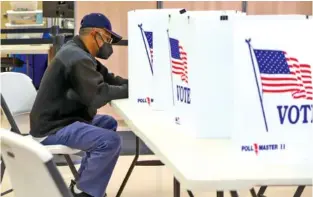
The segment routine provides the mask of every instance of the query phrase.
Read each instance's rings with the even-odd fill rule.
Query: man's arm
[[[116,99],[127,98],[128,96],[128,83],[121,86],[111,85],[103,81],[103,76],[99,73],[93,65],[93,61],[86,59],[81,59],[74,64],[69,73],[69,77],[73,87],[73,92],[69,91],[67,96],[74,97],[75,93],[76,93],[79,99],[78,100],[87,106],[93,106],[99,108],[106,104],[112,100]]]
[[[103,77],[104,81],[111,85],[121,85],[128,84],[128,79],[125,79],[119,76],[115,76],[113,73],[109,73],[108,69],[98,61],[97,62],[97,71],[101,73]]]

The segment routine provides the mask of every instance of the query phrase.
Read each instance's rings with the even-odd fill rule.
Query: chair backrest
[[[9,109],[13,116],[17,116],[16,115],[30,112],[34,103],[37,93],[35,88],[30,77],[22,73],[12,72],[2,72],[4,73],[0,73],[1,83],[1,87],[0,92],[4,98]]]
[[[9,175],[12,186],[16,197],[72,197],[63,179],[55,165],[52,161],[52,155],[44,146],[30,138],[19,135],[4,129],[0,129],[1,145],[2,156]]]

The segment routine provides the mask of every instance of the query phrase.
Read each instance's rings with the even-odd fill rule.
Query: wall
[[[184,8],[187,10],[241,10],[241,1],[164,1],[163,3],[163,7],[166,8]]]
[[[125,2],[112,2],[108,1],[104,2],[92,2],[76,1],[76,17],[75,21],[76,27],[76,32],[79,30],[80,22],[84,15],[93,12],[100,12],[108,16],[112,23],[114,31],[120,33],[123,37],[127,39],[127,11],[135,9],[156,9],[156,1],[142,2],[131,1]],[[312,2],[300,2],[295,1],[291,2],[278,1],[266,2],[256,2],[248,1],[248,14],[312,14]],[[163,8],[184,8],[188,10],[241,10],[242,1],[192,1],[163,1]],[[114,53],[108,61],[103,61],[104,64],[113,72],[123,77],[128,77],[128,65],[127,67],[128,60],[127,47],[117,46],[114,49]],[[98,113],[106,113],[114,116],[118,119],[120,118],[112,112],[113,111],[109,105],[100,109]]]
[[[265,2],[260,1],[256,2],[257,1],[250,1],[252,2],[248,2],[248,6],[247,13],[250,14],[298,14],[311,15],[312,13],[312,1],[287,1]]]
[[[9,22],[8,21],[8,19],[3,15],[7,12],[6,11],[11,9],[10,2],[4,1],[6,2],[2,2],[1,0],[0,4],[1,2],[1,28],[5,28],[5,23]],[[1,38],[5,38],[5,35],[3,34],[1,34]]]

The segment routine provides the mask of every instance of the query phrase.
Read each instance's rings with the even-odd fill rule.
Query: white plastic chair
[[[4,162],[6,164],[9,175],[14,191],[16,197],[72,197],[61,175],[52,160],[52,154],[42,145],[31,138],[26,138],[22,136],[5,129],[0,129],[1,147],[1,151]]]
[[[29,133],[30,129],[29,122],[29,114],[31,110],[35,100],[37,93],[31,79],[26,75],[22,73],[10,72],[0,73],[1,83],[1,87],[0,91],[1,97],[1,106],[9,122],[11,127],[11,131],[15,132],[15,133],[24,135]],[[52,154],[57,155],[64,155],[68,165],[73,174],[76,180],[78,177],[78,173],[69,155],[75,154],[81,151],[79,150],[70,148],[66,146],[62,145],[48,145],[50,146],[45,146]],[[1,182],[3,177],[4,172],[3,165],[1,167]]]

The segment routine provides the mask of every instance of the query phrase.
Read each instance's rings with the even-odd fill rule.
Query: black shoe
[[[76,184],[76,182],[72,180],[71,179],[71,183],[69,187],[69,188],[73,196],[74,197],[92,197],[92,196],[84,192],[79,193],[75,193],[74,188],[74,187]]]
[[[76,184],[76,182],[72,180],[71,179],[71,183],[69,189],[70,187],[70,190],[73,195],[73,197],[92,197],[92,196],[86,193],[82,192],[77,194],[76,192],[75,194],[74,187]],[[107,197],[107,195],[106,193],[104,197]]]

